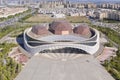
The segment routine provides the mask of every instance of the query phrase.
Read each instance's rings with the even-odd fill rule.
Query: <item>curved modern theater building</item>
[[[88,26],[84,25],[72,26],[69,22],[65,21],[55,21],[53,22],[46,27],[47,26],[38,25],[34,26],[31,28],[29,28],[24,31],[24,48],[29,52],[33,54],[33,55],[37,53],[45,53],[51,51],[55,52],[55,50],[63,49],[67,49],[69,52],[69,49],[74,50],[80,51],[82,53],[87,53],[92,55],[96,53],[99,49],[100,45],[99,35],[99,31],[98,31],[95,29],[91,28]]]

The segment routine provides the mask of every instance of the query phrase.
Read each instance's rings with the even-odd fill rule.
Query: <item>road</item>
[[[32,11],[28,13],[26,13],[23,15],[18,16],[7,20],[2,22],[0,22],[0,28],[3,28],[7,26],[12,25],[16,22],[17,22],[22,18],[30,14],[32,14],[37,10],[32,9]]]
[[[111,29],[119,33],[120,33],[119,29],[118,31],[115,29],[118,29],[120,25],[120,23],[107,23],[99,22],[94,20],[90,20],[92,24],[97,26],[106,27]],[[107,40],[113,43],[114,47],[118,48],[119,46],[119,45],[115,43],[115,42],[111,40],[107,37],[106,38]]]
[[[105,23],[93,20],[91,20],[92,25],[101,26],[102,27],[106,27],[111,29],[119,33],[120,33],[120,23]]]

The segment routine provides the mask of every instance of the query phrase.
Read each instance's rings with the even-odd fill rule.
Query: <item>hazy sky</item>
[[[112,2],[116,1],[120,1],[120,0],[75,0],[76,1],[106,1],[104,2],[109,1],[114,1]],[[75,1],[73,0],[71,0],[73,1]]]

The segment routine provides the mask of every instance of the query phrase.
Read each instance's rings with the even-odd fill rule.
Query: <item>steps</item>
[[[80,54],[76,53],[78,54],[74,53],[42,53],[41,55],[47,58],[52,59],[57,59],[55,60],[63,59],[67,59],[65,60],[70,59],[68,60],[72,59],[76,59],[82,57],[80,56],[84,56],[88,54]]]

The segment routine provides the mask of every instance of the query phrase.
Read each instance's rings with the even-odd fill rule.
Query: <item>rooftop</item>
[[[15,80],[81,80],[79,79],[84,80],[114,80],[111,76],[100,64],[93,56],[88,55],[78,56],[80,54],[63,54],[57,53],[59,54],[55,53],[56,54],[50,53],[47,54],[43,53],[45,54],[40,54],[33,57],[32,58],[30,61],[28,61],[27,65],[25,67],[21,72],[16,78]],[[55,57],[54,58],[54,59],[52,59],[48,57],[46,57],[48,56],[57,56],[59,55],[64,56],[59,59],[55,60],[55,58]],[[64,58],[65,56],[69,56],[67,57],[74,56],[69,60],[68,58]],[[76,58],[72,58],[74,57],[76,56]],[[46,55],[48,55],[46,56],[45,55]]]
[[[60,34],[58,35],[64,34],[67,30],[67,34],[73,33],[72,32],[72,25],[67,21],[53,21],[50,25],[49,29],[51,29],[49,30],[55,34]]]
[[[86,35],[91,34],[90,29],[87,25],[80,25],[74,28],[74,33],[82,35]]]
[[[31,31],[37,35],[40,35],[49,34],[49,32],[46,28],[45,26],[40,25],[37,25],[33,26]]]
[[[27,34],[31,37],[38,38],[45,36],[43,37],[50,35],[72,35],[81,37],[86,38],[90,38],[92,34],[91,29],[89,26],[85,25],[78,25],[76,28],[74,25],[74,27],[67,21],[63,21],[65,20],[61,21],[54,21],[50,24],[48,25],[50,26],[37,25],[33,26],[30,30],[29,29]]]

